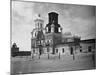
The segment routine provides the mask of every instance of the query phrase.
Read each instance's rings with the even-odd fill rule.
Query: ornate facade
[[[50,12],[48,15],[49,17],[48,22],[50,23],[46,24],[46,27],[44,27],[44,22],[41,18],[39,14],[38,17],[35,21],[34,19],[35,24],[35,28],[32,30],[31,35],[32,35],[31,42],[31,53],[32,55],[39,54],[39,55],[47,53],[55,54],[60,52],[60,53],[64,54],[63,53],[65,54],[67,51],[68,49],[70,52],[70,46],[74,46],[78,45],[79,46],[80,37],[74,36],[72,34],[66,33],[68,34],[63,34],[62,32],[62,28],[60,24],[58,22],[58,14],[54,12]]]

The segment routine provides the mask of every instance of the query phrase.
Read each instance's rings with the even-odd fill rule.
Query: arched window
[[[35,38],[37,34],[35,31]]]
[[[56,53],[58,53],[58,49],[56,49]]]
[[[40,23],[40,28],[42,28],[42,23]]]
[[[64,48],[62,48],[62,52],[64,53]]]
[[[48,32],[48,27],[46,27],[46,31]]]
[[[49,44],[49,40],[47,40],[48,45]]]
[[[53,41],[51,39],[50,42],[52,46]]]
[[[33,53],[35,53],[35,50],[33,50]]]
[[[39,27],[39,22],[38,24],[38,29]]]
[[[58,31],[59,32],[61,32],[61,28],[59,26]]]

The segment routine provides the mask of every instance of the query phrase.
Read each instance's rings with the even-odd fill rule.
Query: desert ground
[[[48,55],[46,54],[40,56],[40,58],[39,60],[39,56],[35,56],[32,60],[30,56],[19,57],[21,56],[13,57],[11,59],[11,74],[13,75],[20,74],[35,73],[50,72],[66,71],[81,70],[95,69],[96,67],[95,60],[94,56],[95,58],[95,54],[92,52],[90,53],[78,53],[74,55],[75,59],[73,61],[73,55],[62,55],[61,54],[60,59],[58,55],[54,55],[50,54],[49,56],[49,60],[48,57]]]

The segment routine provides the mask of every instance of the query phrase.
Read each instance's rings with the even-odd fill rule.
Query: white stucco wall
[[[70,55],[70,49],[68,45],[60,45],[56,47],[55,50],[59,49],[57,50],[59,51],[55,54],[59,54],[60,53],[62,55],[66,55],[64,54],[69,55]],[[64,48],[64,53],[63,51]]]

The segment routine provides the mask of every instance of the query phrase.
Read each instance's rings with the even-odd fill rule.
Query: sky
[[[16,43],[20,50],[21,51],[30,51],[31,49],[31,32],[34,27],[35,27],[34,22],[34,21],[37,17],[38,14],[40,14],[42,19],[44,20],[44,27],[45,27],[47,23],[48,25],[48,13],[53,12],[55,12],[59,14],[58,18],[58,22],[61,26],[63,29],[63,33],[70,32],[73,34],[77,35],[81,37],[81,39],[89,39],[96,38],[96,6],[85,5],[81,5],[65,4],[48,3],[35,2],[33,1],[34,2],[20,1],[12,1],[11,6],[11,31],[12,43]]]

